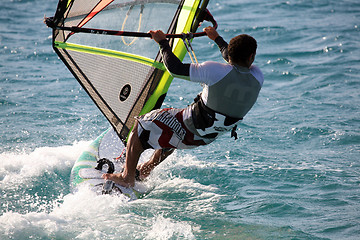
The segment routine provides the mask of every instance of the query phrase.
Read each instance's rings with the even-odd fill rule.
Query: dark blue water
[[[238,34],[247,33],[258,39],[258,51],[255,63],[263,70],[265,82],[257,103],[238,128],[239,139],[235,141],[226,134],[210,145],[192,150],[179,151],[157,168],[150,180],[155,189],[143,199],[128,204],[125,199],[106,196],[96,196],[86,188],[74,194],[69,189],[70,172],[74,162],[89,143],[110,126],[51,48],[51,31],[42,23],[43,15],[53,16],[58,1],[22,0],[0,0],[0,184],[1,190],[0,213],[0,239],[310,239],[359,239],[360,233],[360,90],[360,3],[354,0],[340,1],[331,0],[265,1],[227,1],[211,0],[209,8],[218,21],[220,34],[227,40]],[[202,88],[198,85],[175,79],[163,106],[185,107]],[[199,61],[222,61],[216,46],[204,37],[193,42]]]

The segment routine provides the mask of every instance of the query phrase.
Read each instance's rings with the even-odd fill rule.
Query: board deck
[[[122,172],[122,167],[125,161],[124,157],[117,159],[126,148],[116,133],[112,128],[109,128],[96,139],[90,145],[81,155],[75,163],[71,172],[71,187],[74,192],[81,186],[87,185],[89,187],[98,194],[104,194],[103,186],[106,181],[101,178],[102,174],[106,173],[108,169],[108,165],[104,164],[101,171],[94,168],[98,165],[98,160],[105,158],[109,160],[113,163],[115,169],[114,173]],[[150,191],[149,186],[142,182],[135,182],[135,186],[131,188],[122,187],[121,185],[111,183],[111,188],[108,194],[121,196],[122,195],[127,197],[131,200],[135,200],[139,198]],[[140,159],[141,162],[144,159]]]

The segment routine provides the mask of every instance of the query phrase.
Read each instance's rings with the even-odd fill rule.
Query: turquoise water
[[[143,199],[129,203],[124,199],[107,196],[96,196],[86,188],[71,194],[69,187],[70,173],[73,163],[89,143],[109,127],[108,123],[51,49],[51,31],[41,22],[44,15],[54,15],[57,1],[23,0],[0,0],[0,186],[1,190],[0,213],[0,239],[360,239],[360,120],[359,116],[360,96],[360,2],[353,0],[340,1],[330,0],[302,0],[210,1],[209,8],[219,22],[219,32],[228,40],[239,33],[248,33],[258,40],[258,54],[255,62],[264,72],[265,82],[256,105],[239,126],[237,142],[225,135],[210,145],[192,150],[178,151],[155,170],[149,181],[154,187],[153,191]],[[175,79],[163,106],[182,107],[188,105],[201,88],[197,85]],[[207,38],[194,40],[198,60],[222,61],[217,48]]]

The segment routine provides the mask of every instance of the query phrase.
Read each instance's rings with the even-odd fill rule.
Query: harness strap
[[[237,126],[238,125],[235,125],[232,130],[231,133],[231,139],[233,136],[235,141],[236,140],[238,139],[236,130]]]
[[[205,131],[206,128],[210,127],[215,123],[213,122],[218,121],[216,118],[216,113],[218,113],[205,105],[201,97],[201,93],[197,95],[197,96],[194,100],[194,102],[191,107],[191,112],[194,125],[195,128],[198,129]],[[243,119],[244,118],[235,118],[227,116],[223,114],[226,117],[224,123],[225,126],[229,126]],[[235,141],[237,139],[237,135],[236,130],[237,125],[235,125],[231,132],[231,137],[235,137]],[[204,137],[213,138],[217,136],[217,133],[212,133],[201,137]]]

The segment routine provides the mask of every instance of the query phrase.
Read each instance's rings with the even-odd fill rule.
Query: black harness
[[[200,129],[204,131],[206,130],[204,129],[210,127],[215,123],[213,122],[218,121],[215,116],[215,112],[223,115],[226,116],[224,123],[225,126],[229,126],[243,119],[244,118],[235,118],[227,116],[221,113],[215,111],[206,106],[203,101],[201,97],[201,93],[199,93],[194,100],[194,102],[191,106],[191,113],[193,121],[194,126],[196,129]],[[231,137],[235,137],[235,141],[237,139],[236,128],[236,124],[232,130]],[[212,133],[201,137],[210,138],[214,138],[219,134],[217,133]]]

